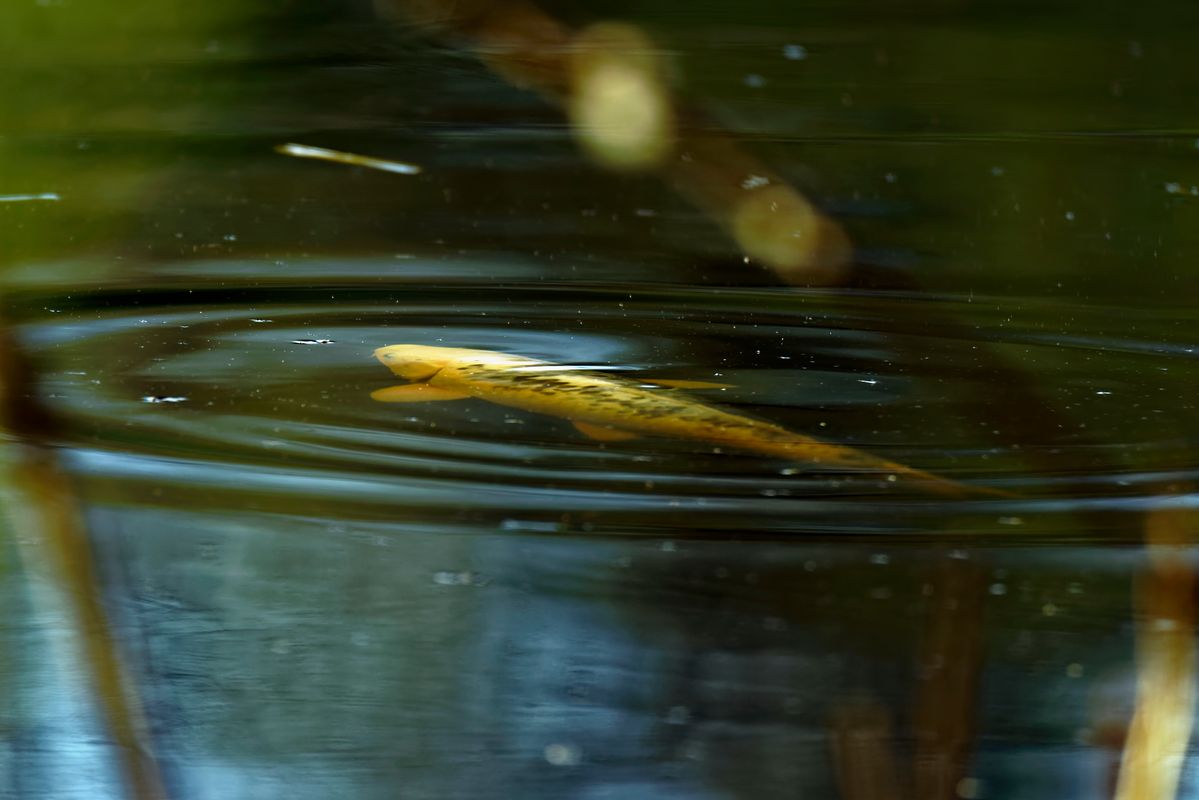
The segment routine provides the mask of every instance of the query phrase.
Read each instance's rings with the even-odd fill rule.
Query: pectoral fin
[[[397,403],[425,402],[462,399],[470,396],[467,394],[437,387],[424,383],[413,383],[393,386],[373,391],[370,396],[374,400],[382,402]]]
[[[730,384],[703,381],[685,380],[642,378],[643,382],[670,388],[689,389],[720,389],[731,388]]]
[[[624,441],[637,438],[637,434],[631,433],[611,427],[605,427],[583,422],[576,421],[572,423],[578,430],[588,437],[598,441]]]

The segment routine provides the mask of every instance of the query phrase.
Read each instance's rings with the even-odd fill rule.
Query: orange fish
[[[821,468],[891,474],[937,494],[960,497],[972,494],[1009,496],[996,490],[971,487],[851,448],[815,439],[770,423],[722,410],[679,393],[654,391],[627,380],[575,371],[557,364],[492,351],[420,345],[398,344],[375,349],[374,356],[395,374],[411,382],[378,390],[370,396],[381,402],[417,402],[477,398],[510,407],[566,419],[587,436],[600,441],[619,441],[646,435],[698,441]],[[701,388],[718,385],[689,382],[654,381],[667,385]]]

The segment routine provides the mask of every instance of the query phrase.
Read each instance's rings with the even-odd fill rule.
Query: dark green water
[[[1140,572],[1146,511],[1195,507],[1198,316],[1199,130],[1193,6],[1181,3],[829,2],[781,10],[772,4],[547,4],[560,20],[631,19],[668,53],[677,95],[843,224],[858,249],[854,270],[836,287],[785,286],[657,176],[606,172],[580,155],[560,110],[489,71],[454,31],[381,18],[366,3],[119,3],[92,8],[67,1],[8,5],[0,10],[0,257],[3,327],[33,372],[21,388],[51,421],[35,433],[71,479],[113,644],[144,711],[144,746],[170,798],[680,798],[889,797],[1086,798],[1108,796],[1134,694],[1132,585]],[[876,475],[829,474],[694,443],[652,439],[597,445],[563,421],[476,401],[423,405],[375,404],[368,393],[395,382],[370,351],[397,342],[491,349],[629,377],[725,381],[697,398],[974,485],[1011,491],[1013,499],[933,499]],[[0,797],[132,798],[65,616],[58,579],[28,554],[41,533],[10,512],[0,553]],[[277,154],[290,141],[420,164],[421,175],[401,176]],[[846,728],[878,744],[856,766],[893,778],[882,795],[849,788],[837,771]],[[919,776],[943,757],[949,790]],[[1188,759],[1179,796],[1197,790]]]

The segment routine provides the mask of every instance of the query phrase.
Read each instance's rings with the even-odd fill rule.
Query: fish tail
[[[756,442],[746,447],[763,454],[816,467],[891,475],[904,482],[936,495],[955,498],[984,497],[997,498],[1014,496],[1000,490],[966,485],[935,474],[869,454],[863,451],[792,434],[790,441],[772,442]]]

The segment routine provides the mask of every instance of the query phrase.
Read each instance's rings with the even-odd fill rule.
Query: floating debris
[[[333,344],[335,340],[320,338],[322,339],[305,339],[291,340],[291,343],[305,345],[324,345]]]
[[[544,748],[544,756],[546,761],[553,766],[575,766],[581,762],[582,754],[578,747],[572,744],[564,743],[553,743]]]
[[[1178,182],[1169,182],[1165,184],[1165,190],[1168,194],[1177,195],[1184,195],[1188,194],[1192,196],[1199,196],[1199,186],[1192,185],[1188,189]]]
[[[61,196],[53,192],[46,192],[48,193],[26,194],[0,195],[0,202],[23,202],[46,201],[57,201],[61,200]]]
[[[180,403],[188,401],[189,398],[184,396],[170,396],[148,395],[141,398],[144,403],[156,404],[173,403]]]
[[[788,60],[797,61],[806,59],[808,53],[804,46],[797,44],[788,44],[783,47],[783,56]]]
[[[508,531],[512,531],[546,533],[554,533],[561,532],[562,528],[560,523],[552,521],[524,520],[515,519],[504,519],[500,525],[501,530]]]
[[[468,570],[442,570],[434,573],[432,577],[433,583],[444,586],[483,586],[490,583],[490,579],[480,573]]]
[[[275,152],[296,157],[328,161],[369,168],[396,174],[413,175],[421,173],[422,169],[416,165],[382,159],[325,148],[292,143],[285,143],[275,147]]]

